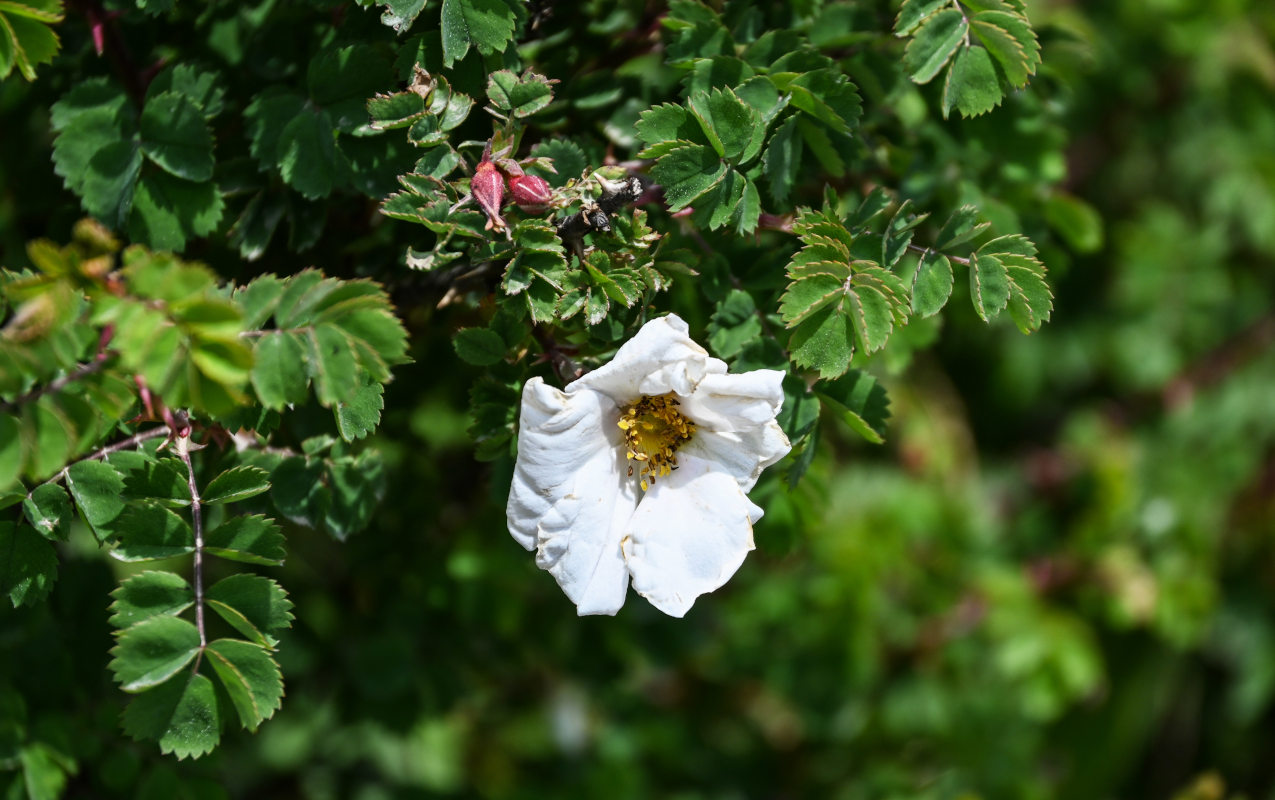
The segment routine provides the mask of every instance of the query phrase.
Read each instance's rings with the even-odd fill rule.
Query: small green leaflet
[[[844,421],[854,430],[870,442],[877,444],[883,443],[890,413],[887,393],[874,376],[860,370],[854,369],[835,381],[816,384],[815,391],[827,405],[839,413]]]
[[[37,603],[47,596],[56,580],[58,561],[54,546],[28,525],[18,525],[4,520],[0,525],[0,592],[8,596],[14,607]]]
[[[62,3],[49,0],[9,0],[0,5],[0,79],[6,78],[16,66],[27,81],[34,81],[36,68],[40,64],[50,63],[60,47],[59,39],[49,25],[63,21]]]
[[[506,348],[504,341],[497,332],[484,328],[466,328],[458,331],[453,340],[453,346],[458,356],[468,363],[480,366],[488,366],[504,360]]]
[[[124,731],[134,739],[158,741],[162,753],[174,753],[179,760],[188,757],[198,758],[214,749],[219,741],[221,725],[219,706],[212,680],[201,674],[189,675],[183,672],[175,675],[166,682],[133,698],[125,710],[122,719]]]
[[[66,540],[73,517],[71,502],[65,491],[57,484],[42,484],[34,489],[24,500],[23,508],[27,521],[43,536],[51,541]]]
[[[110,608],[112,615],[107,622],[117,628],[126,628],[158,615],[177,615],[194,603],[193,590],[184,578],[171,572],[161,571],[146,571],[129,577],[112,592],[113,602]]]
[[[142,501],[128,506],[115,523],[114,530],[117,538],[109,554],[121,561],[130,562],[164,559],[186,554],[194,551],[194,539],[192,530],[186,522],[172,511],[151,501]]]
[[[194,659],[200,648],[199,634],[194,624],[175,616],[160,614],[149,618],[120,632],[118,643],[110,652],[115,657],[108,665],[125,692],[140,692],[165,682]]]
[[[281,565],[286,555],[283,545],[284,539],[279,527],[274,521],[261,515],[246,515],[231,518],[205,535],[205,551],[213,555],[240,562],[267,565]]]
[[[270,487],[267,471],[253,466],[239,466],[226,471],[217,476],[205,487],[202,498],[204,504],[212,504],[236,502],[250,498],[267,491]]]
[[[250,640],[264,647],[272,648],[278,643],[275,634],[291,626],[293,618],[291,611],[293,605],[282,588],[274,581],[260,576],[248,574],[237,574],[226,578],[209,588],[206,595],[209,606],[229,624]]]
[[[490,55],[504,50],[513,37],[516,21],[515,10],[504,0],[443,0],[441,11],[441,29],[444,66],[450,68],[467,54],[473,45],[481,55]]]
[[[552,82],[546,77],[527,70],[521,77],[508,70],[498,70],[489,75],[487,86],[488,97],[493,107],[517,118],[524,118],[532,115],[549,105],[553,99]]]
[[[262,721],[269,719],[280,706],[283,693],[282,677],[278,667],[263,647],[247,642],[229,639],[219,639],[209,643],[205,655],[227,692],[245,728],[255,731]]]
[[[1052,310],[1052,293],[1045,279],[1045,267],[1037,258],[1035,245],[1023,235],[1013,234],[988,241],[970,259],[971,296],[976,310],[982,319],[989,320],[997,315],[1008,306],[1012,317],[1021,331],[1028,333],[1035,330],[1048,319]]]

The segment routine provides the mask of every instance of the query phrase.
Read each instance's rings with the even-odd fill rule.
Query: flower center
[[[678,411],[679,402],[673,393],[656,396],[643,396],[636,402],[623,408],[618,424],[624,433],[628,459],[640,463],[640,487],[645,491],[657,478],[669,475],[677,466],[676,451],[693,437],[696,429],[694,423]],[[629,465],[628,476],[634,475],[634,465]]]

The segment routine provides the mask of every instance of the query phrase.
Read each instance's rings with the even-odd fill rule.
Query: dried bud
[[[539,176],[522,174],[509,177],[509,187],[514,200],[521,210],[533,214],[543,213],[551,197],[551,190],[547,181]]]
[[[504,185],[503,177],[492,161],[484,160],[477,165],[471,183],[471,192],[475,200],[488,218],[486,229],[504,230],[506,225],[500,214],[500,209],[503,201]]]

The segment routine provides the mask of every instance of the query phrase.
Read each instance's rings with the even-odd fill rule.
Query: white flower
[[[782,371],[760,370],[734,375],[689,337],[686,322],[672,315],[648,322],[607,364],[558,390],[537,377],[527,382],[523,391],[517,461],[507,510],[509,531],[527,550],[536,549],[536,564],[553,575],[581,614],[615,614],[624,603],[630,576],[634,589],[665,613],[681,618],[699,595],[717,589],[733,575],[754,545],[751,525],[764,513],[746,497],[763,470],[787,454],[791,446],[775,419],[782,403]]]

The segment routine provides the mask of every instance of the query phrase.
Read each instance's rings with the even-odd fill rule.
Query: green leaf
[[[108,621],[115,628],[126,628],[157,615],[177,615],[194,603],[193,590],[184,578],[174,573],[165,571],[146,571],[131,576],[112,592],[113,602],[110,608],[112,615]]]
[[[769,183],[771,196],[779,203],[784,203],[791,194],[798,177],[801,163],[802,141],[798,134],[796,117],[789,117],[772,135],[763,158],[763,168]]]
[[[743,290],[732,289],[718,305],[708,325],[709,345],[717,356],[724,359],[729,359],[739,354],[746,345],[758,339],[762,333],[762,327],[757,308],[751,294]]]
[[[972,300],[977,313],[985,322],[998,315],[1006,306],[1010,293],[1007,269],[998,255],[980,253],[973,254],[969,267],[970,284]]]
[[[651,169],[652,178],[662,185],[670,211],[676,211],[686,207],[718,184],[726,174],[728,167],[711,148],[698,145],[683,145],[675,148],[660,158]]]
[[[214,686],[210,679],[200,674],[189,675],[178,674],[156,688],[134,697],[124,711],[122,721],[124,731],[134,739],[158,741],[161,752],[175,754],[179,760],[188,757],[197,758],[213,750],[219,742],[221,724],[219,707]]]
[[[506,352],[505,343],[498,333],[485,328],[466,328],[458,331],[453,339],[453,346],[458,356],[468,363],[480,366],[487,366],[498,363],[504,359]]]
[[[44,2],[28,2],[7,2],[0,9],[0,65],[0,79],[7,77],[15,64],[27,81],[35,81],[35,69],[39,64],[50,63],[59,50],[59,39],[47,23],[62,21],[61,7]]]
[[[333,122],[327,111],[302,109],[279,133],[277,150],[280,173],[286,182],[307,198],[314,199],[325,197],[345,183],[349,173],[349,167],[345,157],[336,146]]]
[[[216,229],[224,210],[224,202],[217,186],[212,182],[196,183],[180,179],[163,172],[146,172],[137,186],[128,225],[129,237],[144,242],[154,249],[180,251],[189,239],[207,235]]]
[[[793,361],[800,366],[815,369],[823,379],[832,378],[842,374],[848,369],[853,352],[854,340],[847,316],[833,307],[826,306],[805,318],[794,328],[790,341],[790,354]]]
[[[271,170],[278,168],[280,160],[279,142],[285,128],[305,110],[306,100],[300,95],[269,90],[256,96],[244,111],[251,154],[256,158],[264,169]]]
[[[261,515],[234,516],[205,535],[205,549],[208,553],[234,561],[263,565],[282,565],[286,554],[283,546],[284,538],[278,525],[272,520]]]
[[[415,19],[425,7],[427,0],[377,0],[377,5],[384,6],[385,10],[381,17],[382,24],[394,28],[397,33],[401,34],[410,28]]]
[[[37,603],[47,596],[56,580],[58,562],[55,548],[32,528],[26,525],[15,525],[11,522],[0,521],[0,592],[8,596],[14,607]]]
[[[513,9],[504,0],[443,0],[441,12],[441,25],[443,60],[445,66],[449,68],[466,55],[472,45],[483,55],[491,55],[504,50],[506,45],[513,37],[516,19]]]
[[[911,33],[926,18],[941,8],[951,5],[951,0],[905,0],[898,13],[894,27],[894,31],[897,36],[905,36]]]
[[[91,527],[99,540],[105,539],[123,510],[125,505],[123,496],[125,487],[123,477],[111,464],[93,460],[85,460],[73,464],[67,469],[66,484],[83,518]]]
[[[1103,233],[1102,220],[1095,208],[1083,200],[1067,193],[1059,191],[1050,196],[1045,207],[1045,215],[1050,227],[1057,231],[1072,249],[1079,253],[1092,253],[1100,250],[1103,244]]]
[[[943,93],[942,106],[945,118],[953,107],[957,108],[964,117],[978,116],[991,110],[1001,102],[1003,95],[991,57],[985,48],[967,47],[958,53],[947,75]]]
[[[1052,293],[1045,279],[1044,266],[1034,258],[1017,254],[1007,254],[999,257],[1006,268],[1010,292],[1008,304],[1011,315],[1020,331],[1027,334],[1037,329],[1050,317],[1052,309]]]
[[[968,30],[968,24],[963,13],[955,8],[947,8],[927,17],[905,49],[904,65],[915,83],[924,84],[933,79],[960,47]]]
[[[153,502],[144,501],[127,506],[114,525],[117,540],[111,552],[112,556],[121,561],[132,562],[165,559],[186,554],[194,551],[194,541],[192,529],[184,520],[173,512]]]
[[[362,385],[352,343],[342,330],[333,325],[328,324],[312,327],[306,337],[306,368],[313,382],[319,402],[329,407],[354,395]]]
[[[150,617],[122,631],[119,635],[118,642],[111,652],[114,657],[108,666],[124,691],[132,693],[140,692],[165,682],[194,659],[200,648],[200,637],[195,625],[181,618],[165,614]]]
[[[35,405],[28,405],[23,408],[21,430],[25,434],[26,474],[30,479],[38,480],[48,477],[57,471],[69,460],[77,437],[74,428],[61,410],[54,404],[49,396],[45,394]]]
[[[691,95],[688,103],[689,107],[708,141],[720,156],[729,160],[744,163],[756,154],[760,145],[760,140],[752,147],[755,132],[759,122],[755,111],[740,99],[729,89]]]
[[[975,238],[983,233],[991,224],[987,222],[978,223],[979,211],[974,205],[966,205],[957,209],[942,227],[935,241],[935,249],[944,250]]]
[[[829,406],[835,410],[850,427],[870,442],[877,444],[883,443],[890,413],[888,395],[874,376],[860,370],[854,369],[835,381],[816,385],[816,392]]]
[[[38,741],[26,744],[19,748],[16,760],[20,766],[25,792],[21,795],[29,800],[57,800],[62,796],[69,778],[68,771],[73,775],[76,771],[75,761],[62,752],[47,744]],[[9,797],[17,797],[13,793],[9,793]]]
[[[223,472],[215,478],[205,487],[202,498],[204,505],[237,502],[262,494],[270,488],[267,472],[261,468],[246,465],[232,468]]]
[[[280,411],[287,406],[302,403],[306,399],[309,382],[305,367],[304,341],[299,334],[270,330],[258,338],[254,346],[254,362],[251,378],[254,389],[263,406]]]
[[[644,142],[650,145],[671,141],[682,141],[694,143],[708,143],[696,118],[681,105],[661,104],[650,108],[640,113],[636,126],[637,136]]]
[[[912,240],[914,228],[927,218],[929,214],[912,215],[911,200],[904,200],[898,207],[884,231],[882,236],[881,263],[886,266],[894,266],[906,251]]]
[[[270,718],[279,707],[283,693],[282,675],[264,647],[247,642],[228,639],[218,639],[209,644],[206,653],[209,662],[220,679],[237,711],[244,728],[255,731],[261,722]]]
[[[561,187],[570,180],[579,177],[588,165],[588,160],[583,151],[578,145],[567,139],[554,139],[537,143],[531,150],[531,156],[538,158],[547,158],[552,160],[555,173],[533,167],[529,171],[540,173],[553,187]]]
[[[554,98],[550,80],[529,70],[520,77],[510,70],[499,70],[489,74],[487,86],[487,95],[493,106],[497,109],[518,118],[524,118],[532,115],[549,105]]]
[[[133,140],[135,117],[125,92],[103,79],[81,82],[51,107],[50,119],[53,129],[58,132],[53,148],[54,171],[64,178],[66,186],[83,199],[85,210],[114,227],[121,227],[128,215],[136,182],[142,163],[141,153]]]
[[[40,534],[51,541],[65,541],[69,533],[70,525],[73,520],[73,512],[70,499],[62,488],[55,484],[42,484],[34,489],[25,499],[23,507],[27,520]]]
[[[7,414],[0,413],[0,492],[16,483],[21,472],[22,460],[22,449],[19,437],[19,424],[15,418]]]
[[[139,120],[141,149],[151,160],[176,177],[197,182],[209,181],[212,177],[214,165],[212,136],[200,108],[185,95],[171,91],[156,95],[147,101]]]
[[[800,75],[786,87],[791,94],[791,104],[839,132],[850,133],[862,114],[862,102],[854,85],[846,76],[832,69],[820,69]]]
[[[307,69],[306,84],[314,105],[323,110],[332,127],[342,132],[353,132],[365,127],[368,121],[366,100],[390,82],[392,72],[389,62],[377,48],[362,42],[339,48],[328,49],[311,59]]]
[[[280,462],[271,473],[272,490],[270,496],[279,512],[291,521],[310,527],[317,527],[330,502],[330,494],[324,484],[324,468],[321,462],[298,457],[290,457]]]
[[[147,88],[147,102],[158,95],[171,91],[183,95],[198,107],[205,118],[210,119],[218,115],[224,108],[224,90],[218,85],[218,72],[204,68],[191,63],[180,63],[163,70],[152,80]]]
[[[1026,82],[1027,76],[1034,75],[1041,62],[1039,41],[1028,20],[1018,12],[992,9],[978,12],[973,19],[973,30],[1002,64],[1007,76],[1016,87]],[[1021,58],[1021,72],[1005,62],[1011,58]],[[1003,38],[1002,32],[1011,37],[1017,49]],[[1013,77],[1021,74],[1022,82],[1015,81]],[[998,30],[990,31],[993,27]]]
[[[928,249],[922,256],[913,279],[911,306],[913,313],[924,318],[938,313],[948,301],[953,287],[954,279],[950,263],[946,256]]]
[[[392,130],[408,126],[426,114],[425,99],[415,91],[404,91],[385,95],[377,95],[367,101],[367,109],[371,119],[371,128],[378,130]]]
[[[111,453],[106,460],[122,476],[124,489],[123,500],[152,499],[164,505],[177,507],[190,505],[189,486],[183,465],[175,459],[158,460],[148,454],[129,451]]]
[[[383,397],[384,388],[380,382],[372,381],[367,383],[348,400],[339,402],[334,410],[338,431],[345,441],[352,442],[369,434],[379,425],[384,404]]]
[[[248,574],[237,574],[228,577],[210,587],[206,595],[209,606],[234,628],[254,642],[264,647],[274,648],[277,643],[275,634],[290,627],[293,620],[291,612],[293,605],[287,598],[286,592],[273,580],[260,576]]]

